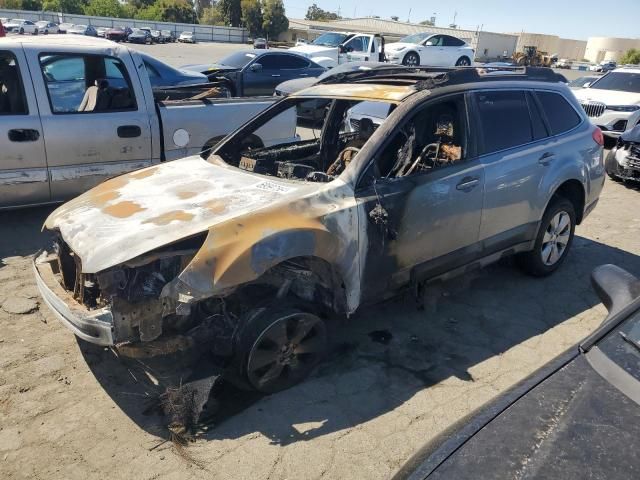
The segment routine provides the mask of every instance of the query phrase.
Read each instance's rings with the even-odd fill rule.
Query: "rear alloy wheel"
[[[408,52],[405,56],[402,62],[403,65],[408,66],[419,66],[420,64],[420,59],[417,53],[413,52]]]
[[[522,254],[518,258],[521,267],[528,273],[534,276],[545,276],[551,274],[562,264],[569,250],[573,240],[576,221],[575,209],[572,202],[559,196],[547,209],[543,217],[533,250]]]
[[[323,357],[327,346],[327,333],[324,321],[318,317],[295,308],[266,308],[249,317],[248,325],[243,329],[240,350],[237,354],[242,355],[246,380],[253,389],[266,393],[272,393],[289,388],[306,378]]]
[[[465,56],[464,56],[460,58],[459,58],[456,63],[456,66],[470,66],[471,64],[471,62],[469,58]]]

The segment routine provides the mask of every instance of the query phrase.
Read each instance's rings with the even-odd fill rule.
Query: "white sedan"
[[[387,44],[385,48],[387,59],[390,63],[412,66],[468,66],[472,65],[475,53],[469,45],[461,39],[448,35],[425,33],[418,33],[402,38],[399,42]]]
[[[42,21],[35,22],[39,33],[47,34],[51,33],[54,34],[58,33],[59,28],[58,28],[58,24],[44,20]]]
[[[4,27],[7,32],[12,32],[22,34],[38,34],[38,28],[36,24],[32,21],[23,19],[11,19]]]

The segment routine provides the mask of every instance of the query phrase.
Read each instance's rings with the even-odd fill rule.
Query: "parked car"
[[[268,44],[266,39],[264,38],[256,38],[253,43],[253,48],[256,49],[266,49],[268,48]]]
[[[140,52],[139,54],[142,58],[151,83],[152,87],[166,87],[188,85],[209,83],[207,76],[201,73],[183,69],[177,69],[147,54]]]
[[[37,21],[36,24],[39,33],[46,34],[57,34],[59,30],[58,24],[54,22],[46,21]]]
[[[129,27],[114,27],[109,29],[105,33],[105,38],[117,42],[126,41],[128,37],[132,32],[132,29]]]
[[[620,68],[608,73],[591,83],[588,88],[573,91],[593,123],[601,128],[605,136],[615,139],[621,135],[625,130],[632,128],[640,121],[640,68]]]
[[[138,29],[139,28],[134,28],[127,38],[127,41],[131,43],[146,44],[151,44],[153,41],[151,34],[148,30]]]
[[[164,43],[161,33],[159,30],[151,30],[151,36],[153,43]]]
[[[308,376],[327,348],[327,331],[323,316],[349,314],[407,289],[420,292],[427,282],[462,274],[516,253],[522,269],[535,276],[547,276],[559,268],[570,251],[576,224],[581,223],[596,204],[604,182],[602,133],[592,125],[568,88],[552,70],[541,68],[517,76],[503,72],[487,75],[476,69],[453,70],[443,79],[442,72],[414,69],[356,71],[281,99],[221,141],[206,160],[198,156],[172,161],[114,179],[58,208],[45,222],[45,228],[57,238],[55,248],[42,253],[35,261],[36,280],[45,302],[77,336],[101,345],[126,345],[126,351],[168,353],[172,345],[187,349],[196,344],[204,346],[219,368],[214,374],[251,389],[269,393],[288,388]],[[332,102],[317,137],[293,139],[285,145],[262,146],[255,138],[285,115],[295,115],[298,103],[325,98]],[[347,110],[362,101],[384,103],[396,107],[378,129],[361,129],[357,135],[342,130]]]
[[[183,31],[180,35],[178,39],[178,42],[183,43],[196,43],[196,39],[194,33],[195,32],[187,31]]]
[[[617,66],[616,62],[612,61],[604,61],[599,64],[592,65],[590,68],[590,71],[606,73],[617,68]]]
[[[173,32],[169,30],[161,30],[161,37],[163,42],[166,43],[172,43],[176,41],[176,38]]]
[[[246,50],[233,53],[223,58],[217,64],[201,65],[188,65],[181,68],[188,70],[199,72],[208,76],[210,80],[225,79],[230,90],[234,96],[272,95],[277,85],[286,80],[297,78],[316,77],[326,70],[305,57],[286,50],[281,51],[267,50]]]
[[[308,40],[301,38],[300,38],[296,40],[295,46],[307,45],[309,43]]]
[[[66,32],[70,34],[89,36],[98,37],[97,30],[93,26],[80,24],[67,29]]]
[[[616,145],[612,148],[607,157],[605,163],[606,172],[613,180],[620,181],[627,181],[640,182],[640,123],[638,125],[622,134],[617,141]]]
[[[590,76],[583,76],[569,82],[568,85],[571,89],[578,89],[587,88],[601,76],[588,75]]]
[[[573,65],[573,61],[566,59],[563,58],[558,61],[555,66],[560,69],[571,69]]]
[[[467,43],[460,39],[449,35],[426,33],[411,34],[403,38],[396,43],[391,43],[386,46],[387,59],[391,63],[412,66],[422,65],[431,66],[471,66],[474,59],[475,52]]]
[[[210,90],[213,85],[205,84],[199,89],[186,86],[156,91],[146,75],[140,75],[151,60],[124,46],[114,47],[110,41],[78,35],[74,38],[51,36],[38,41],[27,41],[17,36],[5,39],[0,54],[0,138],[4,138],[0,153],[0,209],[64,201],[111,177],[156,163],[201,153],[250,118],[275,102],[276,98],[246,99],[207,98],[185,102],[170,99],[180,97],[181,88],[194,92],[190,96]],[[283,117],[278,124],[260,133],[260,141],[267,145],[285,141],[294,136],[295,117]]]
[[[4,25],[5,30],[8,32],[23,34],[29,34],[38,35],[38,28],[34,22],[30,20],[20,19],[12,19]]]
[[[385,48],[384,37],[379,34],[351,33],[338,32],[325,32],[309,44],[303,44],[290,48],[288,52],[294,52],[310,59],[317,64],[326,68],[333,68],[340,64],[355,61],[381,62],[385,60]]]
[[[595,269],[592,275],[593,287],[610,313],[597,330],[579,344],[546,365],[424,446],[392,479],[397,480],[448,479],[472,478],[477,480],[514,478],[573,479],[585,478],[615,480],[625,480],[637,477],[638,461],[634,454],[640,447],[640,302],[640,281],[628,272],[613,265],[604,265]]]
[[[103,38],[106,38],[106,33],[109,28],[107,27],[97,27],[96,30],[96,36]]]
[[[58,33],[61,34],[66,34],[68,30],[74,26],[74,24],[70,23],[62,23],[58,25]]]

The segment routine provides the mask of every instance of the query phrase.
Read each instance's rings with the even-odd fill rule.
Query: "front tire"
[[[468,57],[464,56],[458,59],[455,65],[458,66],[469,66],[471,65],[471,61]]]
[[[25,34],[24,33],[24,28],[20,28],[19,33],[21,35]]]
[[[406,66],[410,66],[412,67],[421,65],[420,64],[420,59],[419,55],[415,52],[408,52],[403,59],[402,64]]]
[[[249,388],[265,393],[272,393],[288,389],[305,379],[323,358],[327,347],[327,335],[325,323],[322,319],[313,314],[305,312],[295,307],[268,307],[253,310],[247,315],[245,324],[240,332],[234,361],[242,383],[246,383]]]
[[[574,206],[570,201],[562,197],[556,197],[547,208],[543,216],[533,250],[520,254],[518,260],[520,267],[530,275],[540,277],[549,275],[559,268],[564,261],[569,251],[573,241],[576,222],[576,215]]]

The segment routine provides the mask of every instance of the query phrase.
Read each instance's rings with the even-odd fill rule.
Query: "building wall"
[[[476,55],[476,60],[481,61],[488,61],[512,56],[516,48],[518,37],[514,35],[496,33],[481,31],[477,42]]]
[[[215,26],[151,21],[105,17],[100,17],[50,12],[40,12],[0,9],[0,17],[28,19],[34,21],[45,20],[60,23],[66,22],[76,24],[87,24],[98,27],[128,26],[132,28],[147,27],[159,30],[170,30],[177,36],[183,31],[192,31],[198,41],[209,41],[242,43],[248,41],[248,32],[243,28],[225,27]]]
[[[523,32],[518,35],[518,40],[516,48],[517,52],[524,52],[524,46],[533,46],[537,47],[537,50],[541,52],[545,52],[550,55],[557,53],[560,45],[560,40],[559,36],[525,32]]]
[[[609,37],[590,37],[587,42],[585,56],[589,61],[598,63],[604,60],[610,60],[619,61],[623,54],[628,50],[634,48],[640,48],[640,39],[632,39]]]
[[[558,52],[553,52],[558,54],[558,58],[563,58],[573,60],[582,60],[585,56],[586,49],[587,45],[587,41],[579,40],[567,39],[559,38]]]

